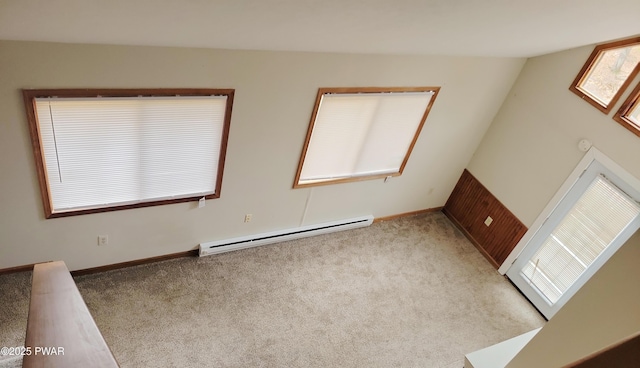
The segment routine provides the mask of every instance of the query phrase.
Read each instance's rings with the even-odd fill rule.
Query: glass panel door
[[[638,195],[632,188],[620,189],[617,185],[628,186],[612,174],[596,163],[591,165],[557,207],[542,227],[525,248],[520,256],[507,272],[508,276],[547,318],[551,317],[628,238],[639,226],[640,204],[632,197]]]

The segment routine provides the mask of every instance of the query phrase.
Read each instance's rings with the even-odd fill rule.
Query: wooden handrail
[[[51,262],[34,265],[31,295],[24,353],[23,367],[47,367],[56,368],[95,367],[116,368],[118,364],[95,323],[64,262]]]
[[[640,367],[640,332],[637,333],[581,359],[575,362],[565,366],[562,368],[598,368],[602,367],[613,368]]]

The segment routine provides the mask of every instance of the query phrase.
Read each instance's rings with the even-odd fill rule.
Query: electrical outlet
[[[486,219],[485,219],[484,223],[487,227],[490,226],[493,221],[493,218],[489,216],[488,215]]]
[[[98,235],[98,246],[103,246],[108,245],[108,236],[106,235]]]
[[[244,222],[246,223],[251,222],[252,218],[252,214],[246,214],[244,218]]]

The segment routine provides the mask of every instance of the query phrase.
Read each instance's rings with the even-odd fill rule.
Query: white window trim
[[[548,217],[550,217],[554,210],[580,177],[585,170],[594,162],[600,163],[626,183],[635,188],[640,188],[640,180],[631,174],[595,147],[591,147],[577,165],[572,172],[536,219],[499,268],[498,272],[504,276],[520,254],[542,226]]]

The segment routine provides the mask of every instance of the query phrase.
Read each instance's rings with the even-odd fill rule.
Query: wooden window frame
[[[293,186],[294,189],[301,188],[328,185],[377,179],[389,177],[396,177],[402,174],[417,140],[439,92],[440,87],[343,87],[333,88],[325,87],[318,90],[305,141],[301,154]],[[303,167],[319,109],[322,96],[326,94],[343,94],[366,93],[395,93],[409,92],[433,92],[433,95],[423,115],[409,146],[398,172],[392,173],[376,174],[333,179],[309,183],[300,183],[300,179]]]
[[[580,86],[584,81],[589,73],[595,65],[600,55],[605,52],[611,50],[631,46],[635,44],[640,44],[640,37],[636,37],[634,38],[612,42],[596,46],[584,65],[574,80],[569,89],[584,100],[602,112],[608,114],[621,96],[628,87],[640,70],[640,61],[636,66],[608,104],[604,105],[592,97],[580,88]]]
[[[154,200],[148,200],[133,204],[127,204],[104,207],[90,207],[74,210],[54,212],[48,181],[36,110],[36,98],[58,97],[69,98],[114,97],[151,97],[174,96],[210,96],[215,95],[227,97],[218,161],[218,168],[215,189],[215,193],[205,196],[206,199],[214,199],[220,197],[228,137],[235,89],[220,89],[162,88],[158,89],[22,89],[33,151],[45,218],[54,218],[137,208],[178,203],[200,200],[201,196]]]
[[[629,113],[635,109],[640,107],[640,83],[636,87],[621,106],[614,116],[613,119],[619,123],[624,127],[632,132],[640,138],[640,125],[639,125],[628,118]]]

